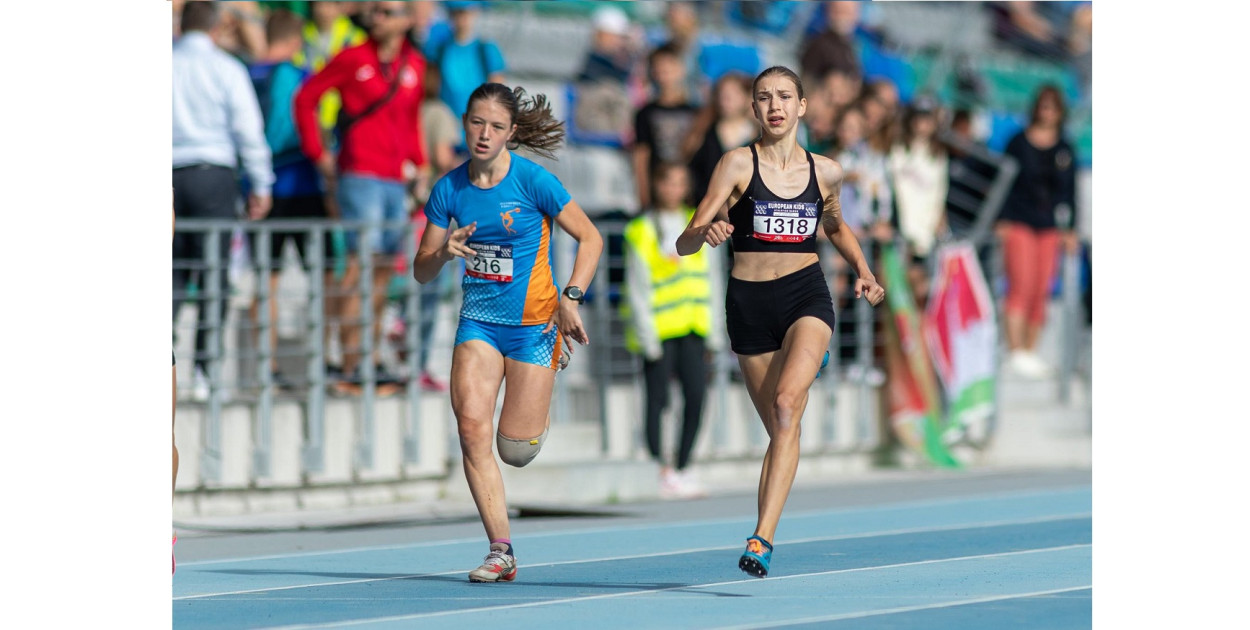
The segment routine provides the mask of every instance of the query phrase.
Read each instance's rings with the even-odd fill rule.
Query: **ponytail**
[[[506,86],[498,83],[485,83],[478,87],[470,96],[466,111],[478,100],[493,100],[504,106],[509,112],[516,127],[512,140],[507,144],[510,151],[522,146],[537,154],[551,159],[555,159],[555,152],[565,137],[564,123],[556,119],[552,113],[550,103],[545,95],[539,94],[530,97],[520,85],[510,89]]]

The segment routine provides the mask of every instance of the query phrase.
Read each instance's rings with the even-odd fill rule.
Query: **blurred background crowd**
[[[253,90],[238,94],[258,116],[243,130],[238,117],[222,117],[218,133],[238,149],[227,159],[232,214],[190,216],[338,219],[335,183],[343,167],[310,154],[308,133],[299,127],[298,91],[342,51],[369,41],[401,40],[424,61],[418,117],[424,161],[408,160],[397,174],[419,235],[422,201],[432,182],[465,159],[460,119],[471,91],[484,81],[497,81],[546,95],[568,130],[567,144],[548,165],[592,217],[606,225],[621,224],[660,205],[697,206],[720,155],[756,137],[750,81],[768,65],[786,65],[800,73],[808,105],[798,138],[806,149],[839,160],[847,174],[841,195],[845,220],[866,246],[896,241],[905,253],[908,291],[920,309],[926,301],[936,246],[953,239],[977,237],[988,283],[1004,305],[1005,367],[1024,377],[1043,377],[1053,370],[1032,351],[1049,298],[1057,294],[1058,260],[1066,253],[1080,258],[1086,318],[1090,311],[1088,190],[1091,170],[1091,2],[798,2],[794,1],[488,2],[370,2],[246,1],[199,3],[173,0],[171,32],[176,53],[196,31],[246,70]],[[387,300],[388,290],[413,281],[399,273],[376,279],[374,322],[379,340],[402,337],[404,322],[418,321],[427,340],[441,311],[427,306],[451,299],[455,277],[422,288],[422,317],[403,317],[403,300]],[[879,386],[887,372],[854,349],[857,320],[839,313],[843,370]],[[326,297],[358,292],[341,241],[326,241]],[[329,90],[316,103],[321,146],[334,151],[346,95]],[[419,375],[388,374],[386,365],[377,365],[377,383],[444,391],[446,376],[431,368],[424,343]],[[197,339],[194,371],[188,366],[184,395],[203,401],[209,384],[204,361],[220,354]],[[180,133],[175,115],[175,178],[205,161],[195,157],[195,134]],[[359,356],[326,367],[343,394],[359,393]],[[220,243],[222,260],[255,262],[256,242],[239,237]],[[849,304],[845,268],[828,255],[840,309]],[[175,295],[195,295],[197,276],[175,265]],[[203,244],[175,242],[175,262],[203,257]],[[350,322],[363,307],[327,305],[329,321]],[[193,4],[214,4],[212,16],[185,23]],[[612,285],[625,284],[625,263],[611,258]],[[297,386],[298,377],[283,373],[275,359],[273,376],[278,385]],[[1006,155],[1014,165],[1005,189],[995,193]],[[350,356],[359,342],[360,330],[336,343]],[[619,230],[609,236],[610,253],[619,257],[625,245]],[[270,258],[282,260],[284,239],[274,237]],[[408,263],[399,256],[392,268],[403,271]],[[277,267],[271,269],[272,291],[277,290]],[[304,256],[304,241],[289,240]],[[190,66],[210,62],[187,56]]]

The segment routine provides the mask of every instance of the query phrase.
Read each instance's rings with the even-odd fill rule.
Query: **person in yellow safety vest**
[[[627,223],[624,234],[627,299],[621,301],[622,315],[626,323],[626,346],[633,353],[642,355],[646,397],[645,410],[646,442],[651,455],[661,466],[660,495],[664,498],[686,498],[704,495],[703,489],[688,469],[701,421],[707,385],[706,353],[720,351],[724,341],[723,271],[719,252],[708,251],[681,258],[676,251],[676,240],[688,224],[694,209],[683,203],[690,190],[690,174],[685,164],[663,163],[657,166],[652,176],[654,206]],[[674,371],[681,383],[684,405],[682,426],[678,447],[670,466],[661,453],[661,416],[668,403],[669,382]]]
[[[309,70],[310,74],[318,72],[343,49],[364,42],[369,35],[356,26],[343,11],[342,2],[326,1],[311,2],[312,19],[305,23],[303,32],[304,44],[291,60],[294,65]],[[322,129],[328,133],[334,129],[341,103],[338,92],[332,90],[324,95],[320,104],[319,118]]]

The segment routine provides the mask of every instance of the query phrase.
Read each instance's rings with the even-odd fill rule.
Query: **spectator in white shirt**
[[[172,158],[175,213],[178,217],[200,219],[236,219],[240,190],[234,167],[241,161],[247,190],[247,214],[253,220],[262,218],[269,212],[273,179],[270,150],[265,140],[261,113],[253,87],[243,64],[217,47],[212,37],[220,22],[217,3],[193,1],[184,4],[181,19],[181,37],[175,42],[172,53],[172,140]],[[207,313],[215,306],[224,320],[229,275],[222,272],[220,290],[201,303],[197,322],[194,391],[196,398],[207,398],[206,365],[221,356],[221,348],[206,348],[208,336]],[[194,268],[205,259],[205,234],[177,233],[173,245],[173,314],[175,321]],[[218,260],[223,270],[229,254],[231,234],[228,230],[218,233]],[[207,276],[197,281],[201,295],[206,293]]]
[[[903,118],[900,140],[893,147],[889,156],[889,166],[894,185],[894,195],[897,211],[898,230],[904,239],[912,257],[909,275],[917,302],[922,306],[928,294],[927,266],[940,235],[947,231],[945,212],[945,202],[949,186],[948,172],[949,160],[944,147],[938,139],[938,118],[937,103],[925,95],[916,99],[907,110]]]

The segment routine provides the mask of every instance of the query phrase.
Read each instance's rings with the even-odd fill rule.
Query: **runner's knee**
[[[802,393],[781,389],[774,395],[774,412],[777,424],[777,428],[783,431],[788,431],[797,427],[800,419],[798,415],[802,400]]]
[[[496,434],[498,451],[501,459],[506,463],[515,467],[523,467],[535,458],[541,449],[547,434],[547,429],[544,429],[543,433],[537,437],[525,439],[515,439],[504,436],[500,433]]]

